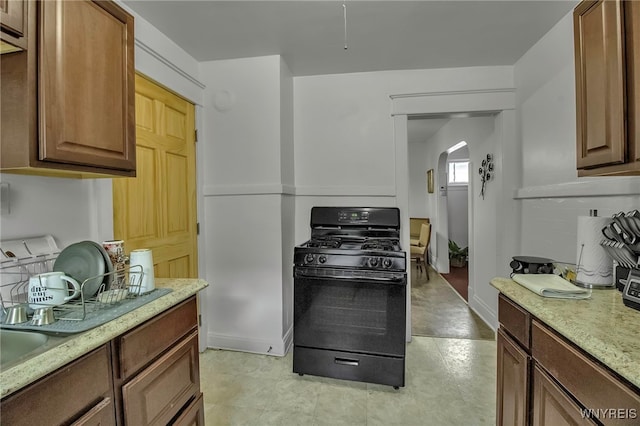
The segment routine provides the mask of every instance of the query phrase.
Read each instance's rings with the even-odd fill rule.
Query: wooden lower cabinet
[[[114,368],[117,419],[119,424],[140,426],[147,425],[168,425],[192,409],[191,404],[200,394],[198,337],[197,304],[195,296],[115,339],[114,344],[115,359],[119,360],[117,368]],[[200,415],[204,416],[202,409]]]
[[[500,328],[497,335],[497,393],[498,394],[496,412],[497,424],[502,425],[524,426],[528,424],[528,400],[530,356],[514,342],[515,341],[505,334]]]
[[[199,394],[198,343],[197,332],[194,332],[186,339],[139,374],[132,380],[122,387],[125,424],[138,425],[161,425],[168,424],[189,402],[193,398]]]
[[[48,376],[3,399],[0,404],[0,424],[13,426],[54,425],[111,426],[115,425],[132,426],[155,425],[204,425],[204,412],[202,394],[200,390],[197,313],[196,296],[192,297],[54,372]]]
[[[622,381],[616,374],[591,357],[579,347],[566,339],[504,295],[500,294],[498,316],[500,324],[497,340],[497,425],[509,426],[518,425],[549,426],[576,425],[640,425],[640,389]]]
[[[201,392],[199,395],[184,411],[172,424],[176,426],[205,426],[204,417],[204,408],[203,395]]]
[[[0,407],[1,424],[19,426],[72,424],[77,425],[115,425],[116,421],[113,403],[113,389],[109,343],[82,357],[33,384],[2,400]]]
[[[532,397],[533,401],[532,422],[532,426],[548,426],[546,425],[561,426],[596,425],[596,423],[590,420],[581,409],[564,390],[559,387],[539,366],[535,366],[533,370],[533,393]]]

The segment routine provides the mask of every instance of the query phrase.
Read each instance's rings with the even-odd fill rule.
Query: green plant
[[[464,265],[468,256],[468,247],[461,248],[455,241],[449,240],[448,246],[449,248],[449,258],[457,264],[461,264]]]

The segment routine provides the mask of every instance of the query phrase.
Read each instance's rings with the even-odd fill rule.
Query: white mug
[[[64,274],[64,272],[59,271],[40,274],[30,277],[28,291],[28,298],[29,306],[34,309],[52,306],[62,305],[68,301],[77,297],[80,295],[81,286],[76,280]],[[73,291],[71,292],[67,283],[71,284]]]
[[[130,284],[129,291],[135,294],[143,294],[155,289],[154,267],[151,249],[139,249],[137,250],[132,250],[129,257],[130,263]],[[140,274],[140,265],[143,268]]]

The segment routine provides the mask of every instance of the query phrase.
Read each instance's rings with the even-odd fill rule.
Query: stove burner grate
[[[362,244],[361,249],[364,250],[377,250],[390,251],[394,251],[397,246],[398,242],[394,240],[388,240],[375,239],[371,240],[367,240]]]
[[[339,248],[342,244],[341,240],[337,238],[327,237],[315,237],[308,242],[307,246],[317,248]]]

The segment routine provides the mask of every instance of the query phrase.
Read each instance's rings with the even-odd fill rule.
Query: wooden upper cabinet
[[[2,136],[1,169],[6,172],[73,177],[135,176],[135,109],[134,18],[112,1],[78,0],[74,1],[50,0],[38,2],[28,2],[28,24],[32,22],[38,31],[29,30],[29,43],[26,51],[3,55],[0,67],[2,71]]]
[[[25,22],[26,14],[26,8],[27,2],[24,0],[0,0],[0,34],[1,48],[0,53],[6,53],[18,51],[26,48],[25,32],[26,26]]]
[[[135,129],[131,124],[134,123],[133,26],[133,18],[113,3],[86,1],[46,1],[41,3],[42,11],[39,86],[39,101],[41,118],[40,160],[65,162],[127,170],[135,169]]]
[[[622,4],[618,1],[601,1],[582,2],[574,11],[576,77],[578,157],[578,168],[583,168],[625,162],[625,149],[624,104],[625,100],[623,27]]]
[[[632,115],[638,100],[637,78],[638,65],[637,38],[640,22],[636,2],[617,0],[582,1],[574,10],[574,26],[577,128],[577,166],[580,176],[623,174],[640,174],[640,164],[637,160],[638,131]]]
[[[24,35],[24,8],[26,3],[22,0],[0,0],[0,26],[2,31],[10,33],[15,36],[20,37]]]
[[[627,73],[627,119],[628,127],[629,155],[630,161],[640,164],[640,2],[636,1],[630,1],[625,4],[626,53],[627,65],[626,69]]]

